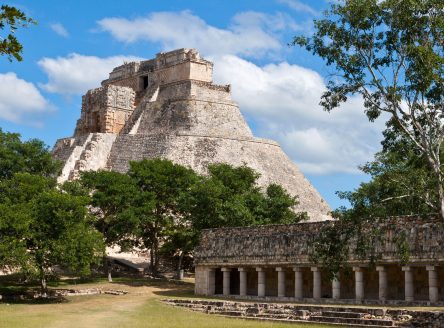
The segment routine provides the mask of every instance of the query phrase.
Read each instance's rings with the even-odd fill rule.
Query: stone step
[[[366,325],[370,325],[382,327],[393,327],[395,323],[391,320],[379,319],[369,319],[347,318],[335,317],[319,316],[311,316],[308,321],[313,321],[321,323],[334,323],[349,324]]]
[[[365,313],[354,312],[344,311],[322,311],[322,316],[332,317],[351,318],[356,318],[360,319],[364,317],[364,316],[369,314]]]
[[[219,312],[214,312],[214,314],[217,314],[225,316],[234,316],[236,317],[243,316],[244,312],[242,311],[217,311]]]
[[[331,326],[345,327],[362,328],[381,328],[381,325],[361,324],[340,323],[330,322],[312,322],[302,319],[282,319],[276,318],[258,317],[254,317],[246,316],[241,319],[252,320],[267,321],[285,323],[301,323],[305,325],[312,324],[318,324],[320,323],[325,324]]]

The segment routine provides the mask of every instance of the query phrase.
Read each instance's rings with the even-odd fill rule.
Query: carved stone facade
[[[77,122],[76,129],[74,135],[79,136],[91,133],[119,133],[134,110],[135,106],[135,93],[133,89],[126,87],[111,85],[106,86],[88,91],[82,98],[81,118]]]
[[[194,254],[196,273],[196,294],[203,295],[220,294],[243,298],[267,298],[275,300],[304,300],[365,303],[391,303],[398,304],[400,300],[409,303],[415,302],[420,304],[437,303],[444,304],[444,229],[439,221],[432,218],[403,217],[369,221],[365,229],[377,233],[374,255],[377,259],[375,265],[369,265],[367,260],[351,254],[347,264],[354,270],[339,272],[337,279],[330,280],[324,270],[312,260],[312,246],[316,238],[323,229],[334,224],[334,221],[238,228],[212,229],[203,231],[200,243]],[[409,255],[407,261],[401,257],[401,247],[407,247]]]
[[[244,119],[238,105],[231,99],[231,89],[229,85],[217,85],[212,83],[213,64],[203,58],[193,49],[181,49],[159,54],[154,59],[138,62],[126,63],[114,69],[102,83],[102,87],[88,91],[83,98],[81,117],[73,137],[58,140],[53,151],[54,157],[66,163],[59,181],[76,178],[81,170],[107,169],[122,172],[127,171],[131,160],[162,157],[192,168],[200,173],[205,173],[209,163],[223,162],[238,166],[245,163],[261,174],[259,184],[279,183],[291,194],[299,197],[298,211],[306,211],[312,221],[329,219],[329,207],[293,162],[289,159],[276,142],[269,140],[255,138]]]

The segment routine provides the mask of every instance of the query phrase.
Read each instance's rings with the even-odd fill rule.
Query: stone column
[[[285,278],[285,269],[281,267],[277,267],[275,270],[277,271],[278,275],[278,297],[285,297],[285,291],[286,287]]]
[[[293,270],[295,273],[295,298],[298,299],[302,299],[303,297],[303,279],[302,268],[300,267],[294,267]]]
[[[247,273],[246,268],[238,268],[240,280],[240,296],[246,296],[247,294]]]
[[[208,268],[207,271],[207,276],[208,282],[207,280],[208,286],[208,295],[214,295],[215,293],[215,269],[213,268]]]
[[[385,301],[387,298],[387,274],[386,267],[382,266],[377,266],[376,269],[378,271],[379,279],[379,300],[381,301]]]
[[[436,268],[435,266],[427,266],[426,269],[428,272],[429,293],[429,298],[430,302],[438,302],[438,280]]]
[[[226,295],[230,295],[230,278],[231,268],[222,268],[221,270],[223,273],[223,295],[228,296]]]
[[[320,299],[321,297],[321,273],[318,267],[311,267],[311,271],[313,272],[313,298],[316,299]]]
[[[265,288],[266,284],[265,273],[264,268],[256,268],[256,270],[258,273],[258,296],[260,297],[264,297],[265,295]]]
[[[341,287],[340,282],[340,278],[339,273],[333,278],[332,283],[332,298],[336,300],[339,299],[340,299],[340,291]]]
[[[362,301],[364,298],[364,285],[363,272],[363,268],[361,267],[353,267],[353,271],[355,272],[355,299],[358,301]]]
[[[414,296],[413,277],[413,272],[411,267],[409,266],[404,266],[403,268],[402,266],[402,271],[404,271],[405,277],[405,301],[410,301],[408,302],[414,301]]]

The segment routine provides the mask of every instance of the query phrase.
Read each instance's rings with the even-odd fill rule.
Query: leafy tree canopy
[[[89,273],[91,264],[96,263],[103,251],[102,235],[92,228],[92,218],[89,214],[86,206],[89,202],[88,197],[72,195],[56,188],[56,184],[54,179],[27,173],[17,173],[10,179],[0,180],[0,266],[10,266],[20,270],[28,275],[39,277],[42,289],[45,290],[47,277],[51,272],[51,268],[55,265],[60,265],[73,270],[81,275]]]
[[[22,53],[23,47],[16,37],[15,34],[18,28],[23,27],[27,27],[31,24],[37,24],[33,19],[28,17],[20,10],[12,6],[6,5],[1,5],[0,10],[0,55],[6,55],[9,61],[12,61],[14,57],[18,61],[22,61]]]
[[[434,187],[437,197],[433,207],[444,220],[444,202],[443,175],[441,161],[441,148],[444,137],[444,13],[442,0],[348,0],[337,4],[333,4],[321,20],[315,20],[315,34],[310,37],[296,37],[293,43],[301,46],[324,59],[334,70],[320,104],[328,111],[337,107],[351,95],[358,94],[364,99],[365,113],[372,122],[383,112],[389,114],[388,127],[405,138],[423,156],[434,179]]]
[[[49,151],[42,141],[35,139],[27,141],[22,141],[19,134],[5,132],[4,133],[0,127],[0,179],[5,179],[12,178],[15,173],[24,172],[46,176],[56,176],[60,168],[60,163],[53,160]]]

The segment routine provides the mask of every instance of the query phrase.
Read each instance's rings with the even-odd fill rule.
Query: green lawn
[[[102,280],[84,284],[70,285],[63,284],[63,287],[77,288],[81,289],[93,287],[127,290],[130,294],[119,296],[107,295],[103,294],[99,295],[69,297],[66,302],[51,304],[10,304],[0,303],[0,327],[11,328],[36,328],[43,327],[47,328],[94,327],[124,328],[153,327],[177,328],[221,327],[271,327],[275,328],[282,327],[328,327],[324,325],[306,325],[265,322],[228,318],[200,313],[163,304],[159,299],[167,297],[177,297],[192,296],[192,283],[175,284],[157,281],[119,279],[116,283],[110,284]]]

